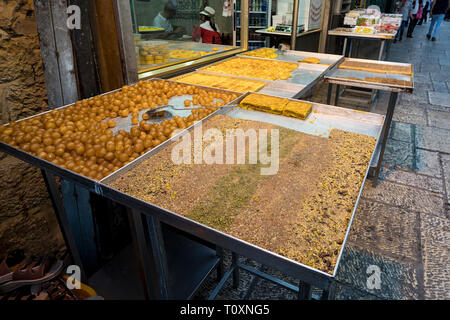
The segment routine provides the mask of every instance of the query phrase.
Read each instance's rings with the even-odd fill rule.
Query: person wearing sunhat
[[[202,43],[218,44],[222,44],[221,36],[220,35],[220,31],[217,25],[214,21],[215,10],[207,5],[200,13],[201,19],[203,23],[200,26],[200,34]]]

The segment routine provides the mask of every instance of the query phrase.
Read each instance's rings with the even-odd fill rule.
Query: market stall
[[[391,42],[394,38],[401,23],[402,16],[398,14],[385,14],[376,9],[357,9],[349,12],[345,15],[344,24],[349,27],[341,27],[328,31],[328,35],[335,36],[344,37],[344,42],[342,55],[351,57],[352,53],[352,40],[364,39],[368,40],[379,41],[380,43],[378,54],[378,60],[387,60],[389,55],[389,50]],[[357,49],[354,55],[358,56]]]
[[[290,116],[268,114],[250,110],[253,104],[244,104],[246,95],[234,100],[239,95],[233,92],[194,86],[189,86],[168,81],[153,80],[87,100],[13,123],[1,129],[1,150],[41,168],[53,200],[58,217],[69,248],[76,263],[83,264],[55,182],[55,175],[79,184],[92,192],[130,207],[135,234],[135,246],[139,253],[138,259],[144,271],[142,280],[148,297],[165,298],[189,298],[212,270],[220,266],[220,250],[216,256],[210,252],[211,262],[202,261],[201,267],[193,267],[201,274],[189,277],[190,286],[180,295],[172,291],[181,286],[169,280],[177,275],[167,265],[170,254],[166,254],[161,222],[167,224],[213,244],[256,259],[296,277],[302,281],[300,288],[289,287],[301,293],[302,298],[309,298],[311,285],[322,289],[327,293],[334,277],[367,172],[368,165],[373,154],[383,121],[383,116],[357,113],[351,110],[304,102],[301,106],[309,108],[303,115],[294,113]],[[274,125],[294,136],[299,135],[298,139],[311,139],[320,144],[332,140],[324,139],[337,129],[355,133],[357,137],[372,137],[366,151],[366,161],[358,188],[352,191],[348,204],[348,210],[340,228],[339,237],[330,249],[337,250],[329,259],[323,259],[317,266],[301,257],[296,257],[284,249],[272,250],[262,243],[239,236],[235,233],[228,234],[218,225],[214,226],[205,221],[177,214],[118,186],[113,183],[124,176],[130,177],[147,176],[142,174],[134,175],[132,170],[138,170],[142,164],[154,159],[187,130],[172,138],[168,136],[175,126],[192,130],[197,126],[220,120],[225,114],[229,120],[255,121],[263,128]],[[130,107],[131,114],[125,114],[127,109],[114,111],[115,103],[111,104],[111,110],[101,116],[102,102],[129,97],[160,95],[159,90],[172,90],[168,102],[173,105],[183,106],[182,110],[173,110],[170,119],[141,121],[139,126],[132,126],[135,117],[146,119],[143,106],[140,111]],[[82,142],[85,130],[93,130],[92,126],[97,120],[100,127],[92,137],[92,142],[101,144],[88,149]],[[95,111],[97,115],[85,123],[81,123],[74,111],[81,115],[86,114],[88,105],[100,105]],[[217,107],[226,103],[240,103],[243,108],[229,107],[214,112],[204,108]],[[27,131],[35,125],[44,140],[28,138]],[[72,129],[80,140],[72,145],[64,139],[72,135]],[[237,274],[238,268],[250,270],[248,266],[234,264],[234,269],[225,275]],[[193,101],[197,98],[201,102],[203,110],[191,109],[184,107],[197,104]],[[273,97],[289,104],[297,100]],[[206,116],[207,122],[190,123],[194,119],[200,120]],[[129,186],[138,186],[138,181],[125,184]],[[117,140],[119,135],[123,138],[123,145]],[[116,152],[111,151],[113,140]],[[311,159],[311,163],[317,164],[317,159]],[[112,129],[117,130],[114,140]],[[91,150],[95,151],[93,155],[86,155]],[[282,231],[274,229],[275,234]],[[57,143],[60,138],[63,144]]]

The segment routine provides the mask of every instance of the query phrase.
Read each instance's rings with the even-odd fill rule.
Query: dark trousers
[[[396,40],[402,39],[404,30],[406,27],[408,23],[408,22],[409,21],[406,20],[402,21],[396,36]]]
[[[418,21],[418,19],[416,19],[415,15],[413,15],[413,19],[411,19],[409,25],[407,33],[407,36],[412,36],[412,34],[416,25]]]

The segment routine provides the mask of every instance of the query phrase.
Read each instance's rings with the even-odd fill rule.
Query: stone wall
[[[30,116],[48,109],[43,67],[42,62],[32,0],[0,0],[0,125]],[[9,251],[16,249],[24,249],[27,254],[34,255],[40,255],[61,250],[64,246],[50,200],[46,191],[45,185],[39,170],[15,158],[0,153],[0,258]]]

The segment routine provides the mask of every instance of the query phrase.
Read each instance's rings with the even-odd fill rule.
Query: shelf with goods
[[[248,49],[250,50],[270,46],[269,37],[254,32],[258,29],[265,29],[270,26],[271,8],[271,0],[249,0],[248,3],[249,7],[248,14]],[[241,0],[235,0],[234,4],[235,14],[235,45],[240,45],[241,11]]]

